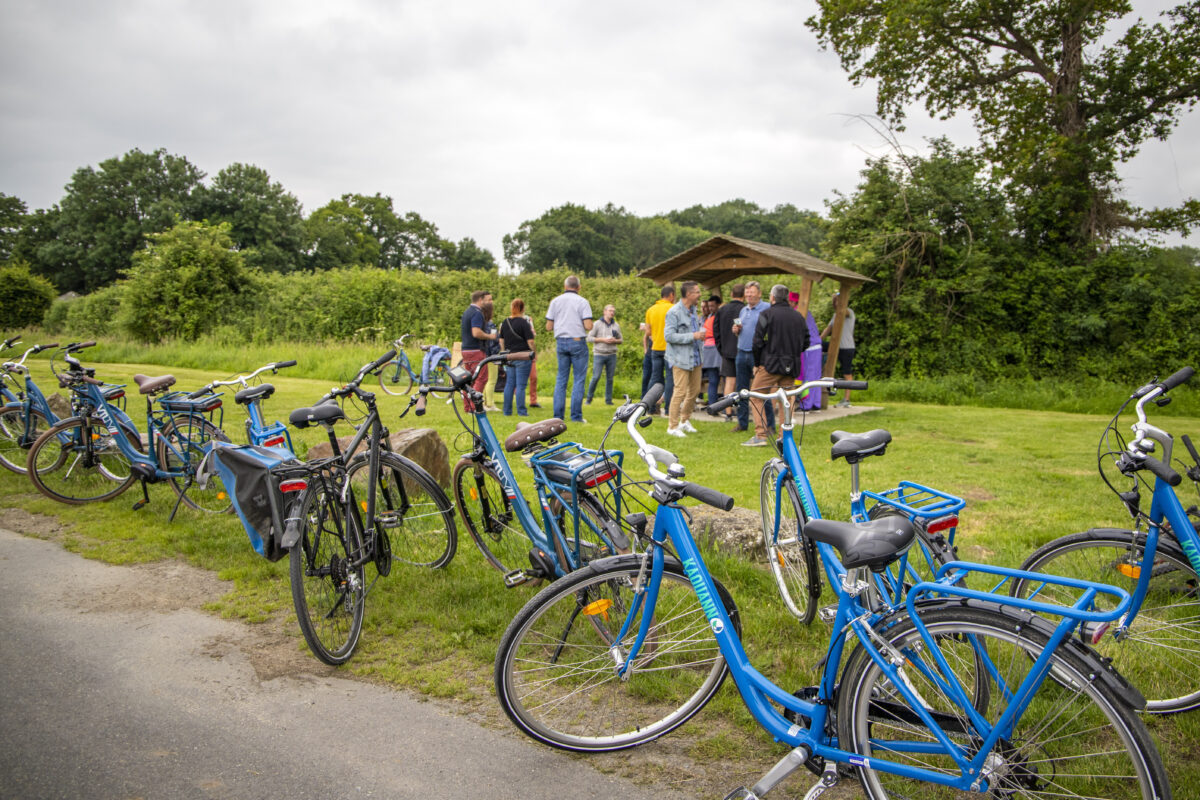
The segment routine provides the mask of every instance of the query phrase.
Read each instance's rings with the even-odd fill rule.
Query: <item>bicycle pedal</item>
[[[401,514],[397,511],[387,511],[377,514],[376,520],[378,525],[383,528],[390,529],[398,527],[402,522]]]
[[[821,620],[826,623],[833,623],[837,616],[838,607],[835,605],[830,605],[819,608],[817,613]]]
[[[526,570],[514,570],[505,574],[503,578],[504,583],[507,588],[514,588],[522,585],[534,579]]]
[[[143,499],[135,502],[132,507],[132,511],[137,511],[149,504],[149,500]]]
[[[744,787],[738,787],[725,796],[724,800],[760,800],[760,798],[748,789]]]

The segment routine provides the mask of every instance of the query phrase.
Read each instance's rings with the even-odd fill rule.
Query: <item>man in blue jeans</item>
[[[584,422],[582,410],[589,354],[585,336],[593,326],[592,312],[589,303],[579,295],[580,283],[579,278],[571,274],[564,282],[564,292],[552,300],[546,312],[546,330],[555,335],[558,363],[557,377],[553,398],[553,416],[565,420],[566,390],[567,381],[573,369],[574,373],[572,388],[571,421]]]
[[[738,391],[751,388],[755,364],[753,352],[754,333],[760,314],[770,308],[770,304],[762,300],[760,284],[756,281],[748,281],[745,287],[745,305],[733,327],[733,333],[737,335],[736,376],[736,387]],[[738,420],[736,432],[747,431],[749,424],[750,410],[748,402],[741,402],[738,406],[737,416]],[[775,431],[774,411],[771,404],[766,404],[766,426],[769,431]]]
[[[613,383],[617,360],[618,345],[622,343],[623,338],[620,326],[615,319],[615,306],[611,304],[605,306],[601,320],[596,321],[586,339],[593,343],[592,379],[588,387],[586,403],[591,404],[602,372],[606,374],[605,401],[607,405],[613,405]]]

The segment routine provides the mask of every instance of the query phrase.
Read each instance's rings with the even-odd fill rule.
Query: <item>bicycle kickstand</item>
[[[791,751],[773,767],[750,789],[739,787],[728,794],[723,800],[759,800],[768,792],[797,770],[804,766],[811,756],[810,750],[803,745]],[[832,762],[827,762],[824,772],[819,782],[806,793],[804,800],[816,800],[838,781],[837,766]]]
[[[143,477],[140,481],[143,494],[143,499],[138,501],[132,506],[132,510],[137,511],[149,504],[150,500],[147,487],[146,481]]]
[[[189,476],[176,501],[168,518],[168,523],[172,522],[180,506],[187,491],[193,483],[192,479]]]

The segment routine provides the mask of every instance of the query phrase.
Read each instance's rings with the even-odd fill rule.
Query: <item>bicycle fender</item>
[[[1105,658],[1079,640],[1076,636],[1070,636],[1061,643],[1060,649],[1068,650],[1082,661],[1087,669],[1088,678],[1102,682],[1133,710],[1140,711],[1146,707],[1146,700],[1139,690],[1127,681],[1111,663],[1111,659]],[[1045,618],[1024,610],[997,602],[966,598],[940,599],[917,600],[916,606],[918,610],[962,606],[987,610],[1004,617],[1012,623],[1015,631],[1022,628],[1032,628],[1047,639],[1053,635],[1056,625]],[[891,612],[880,619],[875,626],[876,630],[884,630],[907,616],[906,610],[902,608]]]

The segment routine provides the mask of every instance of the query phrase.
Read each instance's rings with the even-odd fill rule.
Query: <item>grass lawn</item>
[[[882,489],[908,478],[967,498],[958,540],[962,558],[1016,566],[1036,547],[1054,537],[1100,525],[1125,526],[1124,511],[1098,479],[1095,447],[1107,419],[1094,415],[889,403],[881,410],[838,422],[845,430],[889,429],[894,437],[887,455],[862,464],[862,487]],[[489,569],[460,524],[458,554],[447,569],[431,572],[397,567],[369,596],[361,644],[346,671],[440,697],[491,703],[491,672],[497,638],[531,593],[530,588],[504,589],[497,572]],[[232,582],[230,592],[209,609],[223,616],[284,627],[295,635],[297,648],[304,648],[292,611],[286,560],[271,564],[254,554],[235,516],[212,517],[182,507],[174,524],[165,520],[175,497],[166,485],[151,486],[151,505],[135,513],[130,507],[141,494],[137,486],[110,503],[78,507],[61,505],[38,495],[27,478],[5,472],[0,475],[0,505],[58,517],[69,529],[65,545],[84,556],[118,564],[180,558]],[[787,616],[764,567],[713,551],[709,567],[728,588],[742,611],[748,652],[757,667],[781,685],[800,688],[814,683],[829,632],[819,621],[806,629]],[[701,433],[680,441],[665,436],[665,424],[658,422],[644,432],[649,440],[678,454],[691,480],[731,493],[738,505],[757,510],[759,472],[771,450],[738,446],[743,439],[721,424],[702,424]],[[773,761],[782,753],[758,729],[732,688],[727,686],[701,715],[677,734],[686,753],[700,761]],[[1200,797],[1200,714],[1146,720],[1162,750],[1177,798]],[[801,447],[824,517],[845,519],[849,510],[847,466],[829,460],[828,435],[834,424],[820,421],[808,425]],[[178,388],[190,389],[229,372],[173,368],[141,363],[98,363],[97,378],[130,384],[128,413],[144,428],[144,403],[130,380],[133,373],[176,375]],[[386,425],[436,428],[455,458],[470,445],[450,407],[431,401],[426,417],[396,419],[408,400],[378,395]],[[267,419],[284,419],[292,408],[312,404],[333,385],[335,378],[289,377],[287,370],[269,379],[278,389],[266,405]],[[569,437],[596,448],[607,425],[602,404],[586,408],[587,425],[571,425]],[[224,427],[235,441],[242,440],[242,413],[229,392]],[[1200,418],[1175,417],[1162,423],[1171,430],[1200,440]],[[325,437],[320,428],[291,433],[301,452]],[[550,416],[549,371],[541,376],[543,407],[530,421]],[[45,390],[55,386],[43,361],[34,362],[35,378]],[[614,430],[606,446],[629,451],[631,444],[622,428]],[[494,415],[492,421],[502,438],[515,428],[516,419]],[[240,365],[246,373],[268,360],[298,357],[282,351]],[[382,351],[367,344],[356,363],[364,363]],[[631,452],[625,462],[636,477],[645,477]],[[330,376],[347,377],[340,368]]]

